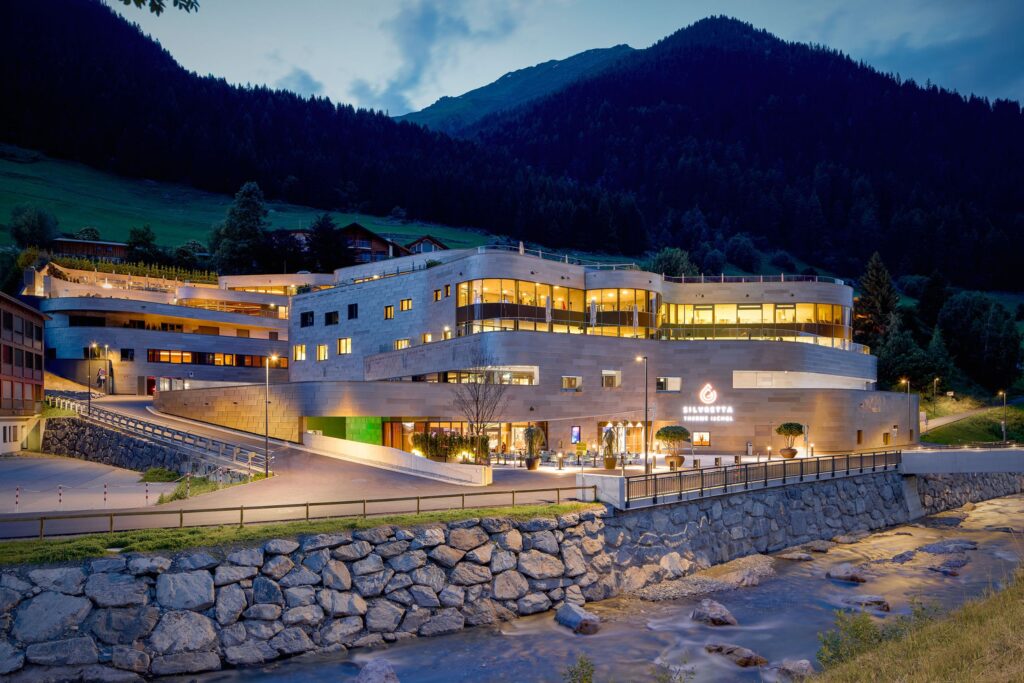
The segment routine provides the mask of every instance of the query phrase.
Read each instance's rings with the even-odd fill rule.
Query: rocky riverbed
[[[838,542],[816,542],[777,553],[751,557],[639,591],[637,596],[621,597],[586,605],[603,620],[599,631],[592,635],[573,634],[547,613],[431,639],[401,641],[382,648],[288,660],[261,669],[228,671],[200,676],[201,682],[354,681],[361,667],[376,659],[388,659],[403,683],[481,682],[507,680],[560,681],[564,669],[583,653],[597,664],[597,680],[650,681],[657,666],[692,671],[695,681],[739,681],[782,680],[778,666],[806,659],[816,666],[817,634],[833,626],[835,610],[864,609],[881,621],[909,613],[915,601],[950,609],[990,588],[999,587],[1017,564],[1024,549],[1024,495],[986,501],[869,535],[838,536]],[[711,598],[737,622],[714,625],[691,617],[702,600]],[[702,606],[717,614],[714,604]]]

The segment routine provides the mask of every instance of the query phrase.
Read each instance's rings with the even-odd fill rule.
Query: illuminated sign
[[[683,405],[682,410],[683,420],[692,423],[704,423],[711,422],[726,423],[734,421],[734,410],[732,405],[716,405],[718,394],[711,383],[706,383],[698,394],[698,398],[702,405]]]
[[[693,432],[691,438],[691,444],[696,447],[701,446],[710,446],[710,432]]]
[[[571,444],[576,444],[580,443],[581,439],[581,426],[571,426]]]

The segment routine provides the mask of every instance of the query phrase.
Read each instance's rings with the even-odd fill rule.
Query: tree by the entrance
[[[453,405],[456,413],[465,420],[469,433],[472,437],[480,437],[484,435],[488,426],[500,421],[507,404],[506,392],[509,385],[499,383],[492,360],[478,345],[467,357],[469,365],[461,371],[467,376],[467,380],[454,385],[453,394]],[[479,452],[483,439],[477,438],[473,440],[477,458],[487,454]]]

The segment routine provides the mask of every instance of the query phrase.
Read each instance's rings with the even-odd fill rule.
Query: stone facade
[[[0,574],[0,673],[15,681],[56,680],[139,680],[139,676],[181,674],[257,665],[307,652],[374,646],[406,638],[448,634],[465,628],[608,598],[736,558],[857,531],[875,530],[907,521],[909,515],[900,474],[886,472],[615,513],[598,509],[524,521],[488,517],[412,528],[390,526],[267,541],[259,545],[226,550],[192,550],[173,557],[128,555],[51,568],[26,567]],[[933,510],[958,505],[965,489],[974,497],[1011,485],[999,475],[985,480],[968,478],[962,483],[923,476]]]
[[[178,449],[146,440],[111,428],[91,423],[75,417],[47,418],[41,448],[43,452],[86,460],[141,472],[154,467],[158,467],[181,473],[188,472],[190,456]]]
[[[917,477],[917,487],[923,510],[927,514],[931,514],[962,505],[969,502],[975,502],[1020,493],[1024,488],[1024,474],[1012,473],[989,473],[985,474],[933,474]]]

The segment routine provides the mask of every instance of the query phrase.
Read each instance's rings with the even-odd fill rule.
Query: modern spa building
[[[523,449],[523,429],[532,424],[542,427],[550,450],[572,452],[580,441],[594,450],[606,428],[614,429],[621,449],[641,452],[646,431],[677,423],[692,431],[694,448],[719,453],[766,453],[786,445],[773,431],[782,421],[803,423],[808,437],[795,445],[818,453],[902,446],[918,439],[917,397],[876,390],[876,358],[851,340],[852,287],[836,279],[804,276],[729,276],[670,278],[626,265],[590,264],[558,256],[499,246],[419,254],[337,270],[329,286],[291,297],[287,334],[278,328],[278,341],[287,338],[288,382],[272,386],[270,431],[280,437],[298,441],[306,429],[410,450],[415,432],[464,429],[464,418],[453,406],[453,388],[483,371],[507,387],[500,416],[488,430],[494,451]],[[158,408],[262,433],[262,386],[161,392]],[[644,415],[645,385],[649,411]]]
[[[97,387],[97,377],[103,376],[102,390],[108,393],[145,395],[155,391],[264,382],[266,358],[278,355],[270,364],[271,381],[287,382],[289,302],[296,292],[334,285],[334,275],[253,275],[222,277],[215,282],[197,283],[163,278],[72,269],[51,262],[39,271],[28,270],[23,295],[36,299],[40,310],[49,317],[45,327],[46,369],[61,376]]]

